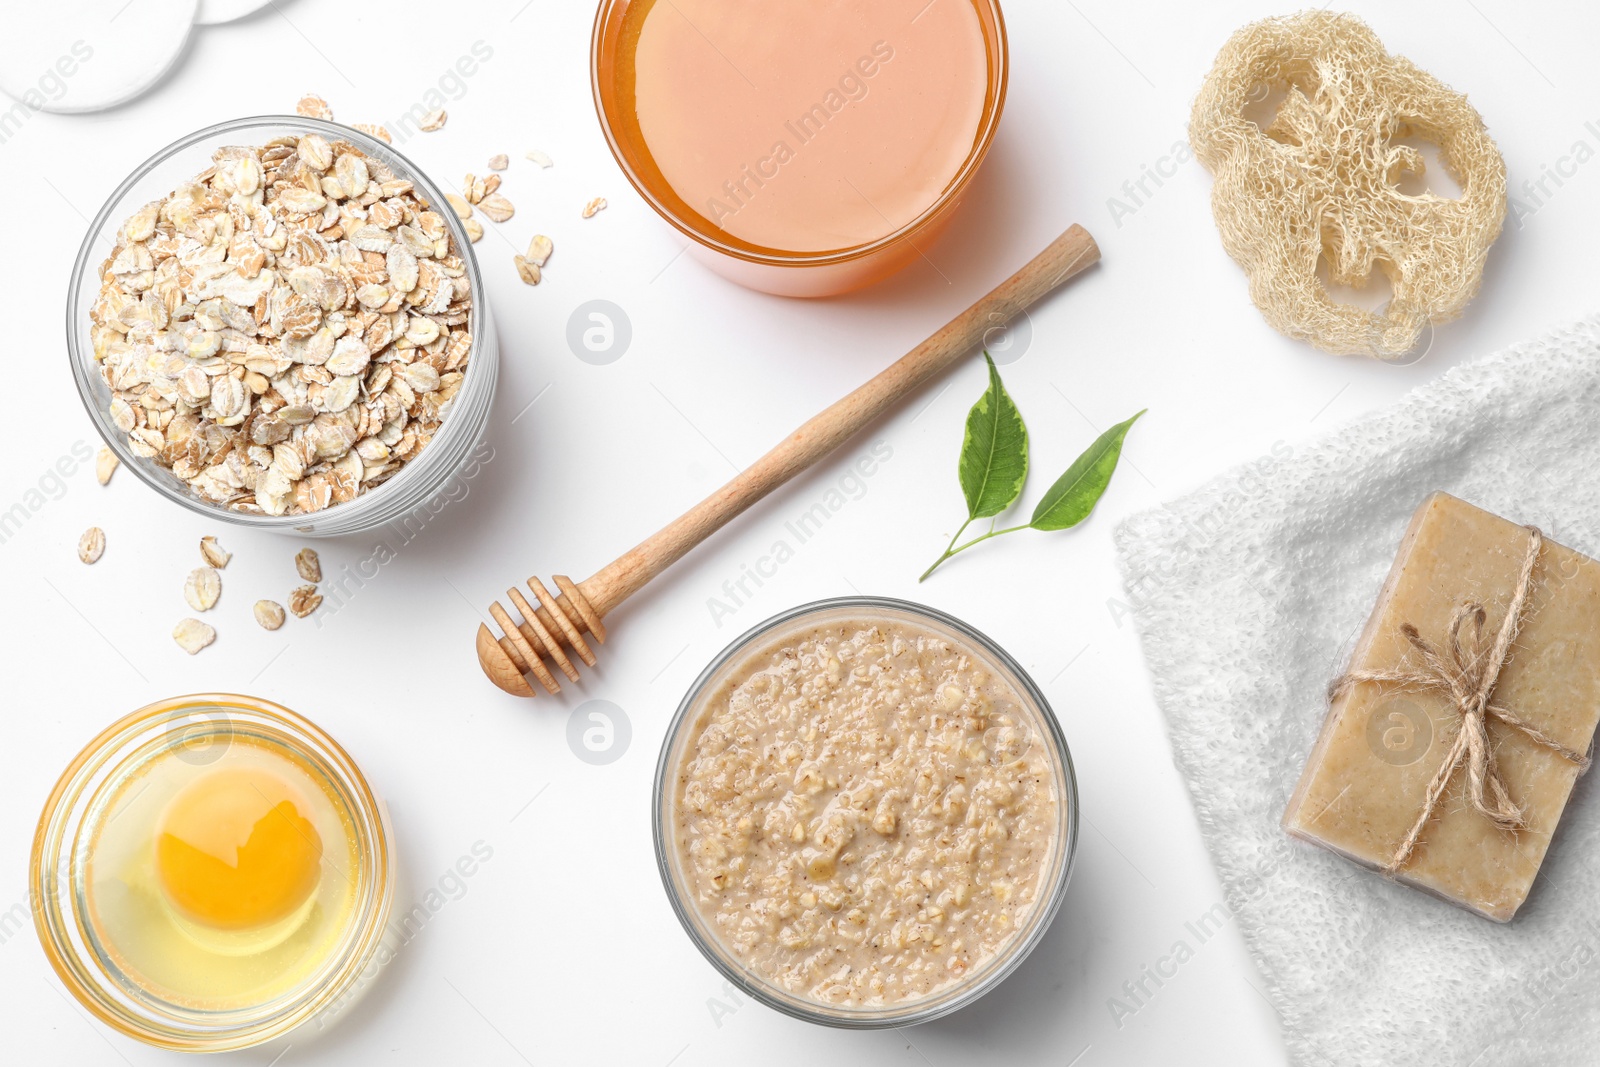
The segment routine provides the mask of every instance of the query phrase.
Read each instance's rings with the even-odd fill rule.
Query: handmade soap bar
[[[1447,494],[1435,493],[1416,511],[1345,673],[1332,687],[1329,714],[1283,819],[1287,832],[1498,922],[1510,921],[1531,888],[1577,777],[1584,770],[1600,710],[1600,563]]]

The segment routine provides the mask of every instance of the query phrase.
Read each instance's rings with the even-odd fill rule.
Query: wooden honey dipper
[[[579,584],[560,574],[552,578],[560,594],[554,596],[536,576],[526,583],[540,606],[534,607],[518,587],[507,592],[522,621],[516,621],[498,601],[488,609],[505,634],[499,637],[481,623],[477,635],[478,658],[486,674],[502,691],[530,698],[536,693],[525,676],[530,673],[553,695],[561,687],[544,661],[547,656],[566,677],[577,682],[579,673],[563,646],[592,668],[597,660],[583,633],[603,643],[607,635],[602,618],[706,538],[759,500],[839,447],[920,385],[980,345],[988,332],[1000,327],[1069,278],[1099,260],[1099,249],[1088,232],[1074,224],[1025,266],[878,375],[808,421],[760,459],[680,517]]]

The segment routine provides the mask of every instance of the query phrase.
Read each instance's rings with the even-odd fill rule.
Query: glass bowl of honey
[[[690,241],[690,252],[718,273],[746,286],[783,296],[832,296],[870,285],[915,261],[950,220],[989,150],[1005,103],[1008,61],[1005,27],[998,0],[765,0],[602,0],[594,27],[591,52],[592,87],[603,132],[624,174],[649,204]]]
[[[30,873],[35,925],[47,957],[67,989],[93,1016],[122,1033],[161,1048],[194,1052],[232,1051],[269,1041],[326,1011],[330,1016],[370,979],[392,903],[396,870],[386,809],[347,752],[311,722],[271,702],[228,693],[165,699],[110,725],[79,754],[59,779],[43,811],[34,842]]]

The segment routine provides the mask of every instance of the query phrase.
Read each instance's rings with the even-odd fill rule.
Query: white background
[[[1452,365],[1594,310],[1598,163],[1591,161],[1501,235],[1479,300],[1409,368],[1328,356],[1265,327],[1213,231],[1207,173],[1194,161],[1119,221],[1107,201],[1184,138],[1188,106],[1219,45],[1244,21],[1293,9],[1253,4],[1008,0],[1013,66],[1008,109],[992,154],[951,232],[899,278],[847,299],[800,303],[744,291],[703,270],[630,190],[606,151],[591,108],[587,67],[591,3],[281,0],[244,22],[198,30],[177,69],[149,95],[107,114],[33,117],[0,149],[5,374],[0,432],[0,510],[20,501],[79,440],[98,448],[66,368],[60,321],[69,268],[88,218],[131,167],[182,133],[232,116],[290,110],[303,91],[323,93],[341,121],[388,121],[408,109],[479,39],[494,53],[450,104],[447,128],[400,145],[447,187],[500,151],[514,159],[503,188],[519,212],[477,245],[505,348],[487,468],[343,608],[266,633],[249,618],[257,597],[288,598],[297,540],[238,532],[166,504],[124,470],[103,490],[83,467],[0,548],[0,640],[8,682],[0,762],[0,910],[22,904],[33,824],[52,782],[74,753],[109,721],[160,697],[209,689],[254,692],[310,715],[351,749],[392,807],[408,908],[480,840],[494,855],[386,969],[370,995],[333,1030],[225,1058],[240,1064],[284,1063],[965,1064],[1280,1063],[1277,1018],[1232,925],[1202,945],[1184,927],[1221,901],[1121,600],[1109,533],[1120,517],[1183,492],[1216,472],[1386,403]],[[909,1031],[842,1034],[731,999],[673,920],[651,859],[648,816],[652,765],[669,715],[702,665],[743,628],[801,601],[858,591],[919,599],[965,618],[1006,645],[1047,690],[1076,756],[1085,824],[1075,879],[1051,934],[1006,985],[959,1015]],[[962,418],[984,380],[974,357],[847,449],[853,457],[880,439],[894,451],[865,489],[720,628],[706,603],[839,480],[846,456],[804,478],[750,513],[606,621],[616,635],[582,685],[526,703],[501,695],[479,676],[471,641],[483,607],[529,573],[589,575],[989,289],[1075,220],[1099,238],[1105,262],[1032,313],[1030,348],[1003,373],[1031,428],[1035,474],[1025,506],[1101,428],[1147,406],[1100,512],[1075,532],[1019,535],[981,547],[916,585],[962,515],[954,468]],[[1355,6],[1392,48],[1469,94],[1504,151],[1514,189],[1584,141],[1600,149],[1599,20],[1576,5],[1475,1]],[[161,1063],[175,1058],[111,1034],[65,997],[30,932],[10,931],[0,949],[0,1040],[10,1063]],[[235,554],[213,622],[220,640],[192,660],[170,641],[199,537],[212,532]],[[634,327],[631,349],[608,367],[578,361],[564,340],[569,313],[594,297],[623,306]],[[567,716],[589,698],[615,702],[632,721],[631,747],[609,766],[582,763],[566,744]],[[1132,1016],[1115,1021],[1107,1001],[1183,938],[1195,955]],[[510,258],[541,230],[557,247],[541,287],[522,286]],[[330,579],[373,551],[370,535],[317,544]],[[77,562],[74,543],[88,525],[104,527],[109,548],[94,568]],[[556,159],[546,172],[522,159],[536,146]],[[595,195],[611,207],[587,222],[578,212]]]

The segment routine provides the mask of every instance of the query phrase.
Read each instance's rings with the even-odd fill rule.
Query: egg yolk
[[[253,769],[226,769],[199,778],[172,798],[157,829],[156,866],[162,890],[179,913],[194,922],[221,930],[242,930],[284,920],[304,904],[319,885],[323,842],[312,823],[300,813],[308,806],[292,786],[269,772]]]

